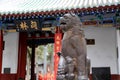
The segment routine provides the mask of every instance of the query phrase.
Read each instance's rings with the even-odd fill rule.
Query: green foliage
[[[47,60],[51,62],[51,61],[53,54],[53,44],[48,44],[47,49],[48,47],[48,53]]]
[[[43,50],[44,52],[44,47],[45,46],[41,45],[37,47],[36,50],[36,54],[38,58],[39,59],[43,61],[44,59],[43,52],[44,54]]]
[[[35,54],[37,58],[37,60],[42,61],[44,61],[44,45],[40,45],[36,48],[35,53]],[[49,53],[45,56],[47,56],[47,62],[52,62],[53,54],[53,44],[48,44],[47,47],[47,53]],[[27,47],[27,54],[30,61],[31,59],[32,49],[29,47]]]
[[[29,60],[31,60],[31,56],[32,50],[30,47],[27,47],[27,53]]]

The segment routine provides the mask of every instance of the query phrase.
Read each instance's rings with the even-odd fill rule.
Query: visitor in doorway
[[[47,72],[44,78],[44,80],[56,80],[54,76],[54,71],[52,71],[51,66],[52,65],[48,65],[47,68]]]
[[[38,80],[43,80],[43,76],[41,72],[42,71],[39,71],[38,78]]]
[[[49,64],[47,67],[46,79],[47,78],[46,80],[51,80],[51,68]]]
[[[56,80],[54,74],[54,70],[51,74],[51,80]]]
[[[56,80],[54,76],[54,73],[50,72],[47,72],[45,76],[44,75],[44,80]]]

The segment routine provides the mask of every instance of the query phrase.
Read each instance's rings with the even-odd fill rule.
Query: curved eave
[[[78,13],[85,12],[93,12],[91,11],[95,12],[108,11],[115,10],[116,11],[120,10],[120,4],[117,5],[105,6],[94,7],[92,8],[88,7],[90,8],[80,8],[82,9],[78,8],[74,9],[75,8],[70,9],[62,10],[64,9],[60,10],[58,10],[52,11],[54,10],[50,11],[44,11],[30,12],[22,13],[18,13],[14,14],[16,13],[10,14],[0,14],[1,17],[4,18],[10,18],[15,17],[13,18],[26,17],[30,16],[28,17],[35,16],[43,16],[47,15],[45,16],[50,15],[57,15],[64,14],[70,12]]]
[[[5,13],[6,14],[12,13],[10,14],[16,13],[14,14],[18,13],[35,12],[39,11],[39,12],[43,11],[44,12],[49,11],[64,10],[69,9],[70,11],[73,7],[73,9],[81,8],[79,9],[85,8],[89,8],[90,6],[90,8],[102,6],[107,6],[116,5],[120,4],[120,0],[0,0],[0,13],[3,14]]]

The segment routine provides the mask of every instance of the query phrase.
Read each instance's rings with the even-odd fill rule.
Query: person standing
[[[43,80],[43,76],[41,72],[42,71],[39,71],[38,78],[38,80]]]

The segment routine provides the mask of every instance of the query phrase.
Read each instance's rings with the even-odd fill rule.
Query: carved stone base
[[[73,74],[66,74],[65,78],[68,80],[75,80],[75,75]]]
[[[65,80],[65,75],[58,75],[56,80]]]
[[[78,76],[78,80],[89,80],[88,77],[84,76]]]

